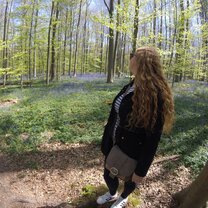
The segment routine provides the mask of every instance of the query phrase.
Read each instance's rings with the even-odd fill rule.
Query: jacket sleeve
[[[112,135],[112,131],[113,125],[115,114],[113,106],[112,106],[108,120],[107,124],[105,125],[103,134],[101,144],[101,152],[106,156],[108,155],[113,145]]]

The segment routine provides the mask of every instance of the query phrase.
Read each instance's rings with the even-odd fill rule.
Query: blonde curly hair
[[[159,93],[163,103],[162,112],[162,118],[164,122],[163,131],[164,133],[168,133],[171,131],[174,120],[174,103],[172,93],[170,88],[163,74],[161,61],[160,56],[156,49],[153,47],[142,47],[138,48],[134,54],[134,59],[136,59],[137,68],[137,72],[134,79],[135,90],[132,98],[133,102],[132,111],[129,116],[129,125],[132,126],[143,127],[147,129],[153,130],[157,119],[158,109],[158,95]]]

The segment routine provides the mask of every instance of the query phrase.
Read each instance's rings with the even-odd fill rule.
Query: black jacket
[[[146,175],[155,155],[161,135],[162,134],[163,124],[164,123],[162,118],[161,113],[163,103],[160,95],[158,92],[158,114],[155,126],[153,131],[148,131],[143,128],[134,127],[131,131],[130,129],[126,127],[128,123],[127,115],[132,111],[132,104],[133,106],[132,97],[134,92],[131,92],[124,97],[121,103],[119,110],[120,124],[117,129],[115,135],[116,140],[116,144],[120,147],[121,150],[129,156],[137,160],[138,162],[135,172],[138,175],[142,177],[146,176]],[[114,107],[115,100],[122,94],[123,94],[129,85],[133,86],[133,81],[125,86],[123,88],[114,99],[108,120],[106,125],[104,131],[101,144],[101,149],[102,153],[106,156],[108,155],[113,145],[112,134],[113,136],[113,131],[116,120],[116,113]]]

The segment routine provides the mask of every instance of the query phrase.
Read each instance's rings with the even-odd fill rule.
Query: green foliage
[[[174,88],[175,97],[176,119],[172,134],[168,136],[164,136],[161,140],[161,144],[159,147],[159,154],[179,154],[181,158],[180,162],[190,167],[197,173],[198,173],[205,163],[207,159],[208,130],[208,107],[207,103],[208,99],[208,91],[206,86],[200,83],[195,82],[193,83],[179,84]]]
[[[130,195],[129,199],[129,203],[131,207],[138,207],[141,203],[141,199],[137,196],[139,195],[132,193],[134,194]]]
[[[92,185],[89,184],[87,185],[86,186],[82,188],[82,194],[81,192],[82,196],[89,196],[93,197],[91,196],[96,194],[96,187]]]
[[[112,84],[106,84],[104,79],[89,82],[79,81],[75,79],[67,80],[62,83],[55,83],[48,87],[43,87],[39,82],[32,88],[23,89],[15,88],[8,88],[0,89],[0,93],[1,101],[14,98],[19,100],[17,104],[6,107],[1,107],[0,118],[0,151],[18,152],[35,150],[40,143],[59,141],[64,143],[79,142],[83,142],[87,143],[92,142],[100,143],[104,125],[107,119],[110,108],[109,103],[124,84],[128,82],[128,78],[117,80]],[[208,89],[206,85],[200,82],[187,82],[185,83],[177,84],[174,89],[176,112],[176,122],[171,135],[162,137],[159,147],[159,153],[165,155],[180,154],[180,162],[192,168],[195,172],[199,171],[207,159],[208,129]],[[167,168],[171,164],[166,164]]]
[[[35,149],[40,142],[60,141],[64,143],[73,142],[99,142],[102,134],[104,123],[107,118],[107,114],[110,108],[106,101],[112,99],[116,92],[117,87],[121,85],[120,81],[115,85],[107,86],[107,84],[103,81],[80,83],[72,80],[70,83],[56,84],[49,87],[42,88],[42,86],[30,89],[16,89],[14,90],[5,88],[0,91],[0,95],[2,95],[2,99],[13,98],[19,98],[19,103],[13,106],[4,108],[0,115],[0,133],[3,137],[6,145],[3,145],[6,150],[16,152]],[[80,93],[76,93],[70,91],[74,84],[82,89]],[[49,138],[41,135],[47,135],[47,132],[53,135]],[[25,134],[29,136],[26,140],[24,137]],[[4,136],[9,135],[9,139]]]

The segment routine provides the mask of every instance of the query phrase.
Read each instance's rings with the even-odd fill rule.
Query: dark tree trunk
[[[50,75],[50,79],[52,82],[55,78],[55,54],[56,56],[55,51],[55,40],[56,36],[57,24],[59,12],[59,3],[57,2],[56,6],[56,10],[55,23],[53,23],[52,28],[52,40],[51,44],[52,42],[51,55],[51,60]]]
[[[73,16],[73,8],[70,8],[70,15],[71,19],[70,28],[70,40],[69,55],[69,62],[68,75],[71,76],[72,61],[72,50],[73,36],[74,19]]]
[[[79,30],[80,21],[82,8],[82,0],[80,2],[79,11],[79,15],[77,25],[76,35],[75,50],[75,55],[74,53],[75,57],[74,68],[73,72],[73,76],[76,77],[77,59],[78,45]]]
[[[208,187],[207,183],[208,179],[208,161],[205,166],[200,173],[196,179],[187,187],[174,195],[173,194],[173,198],[178,202],[178,208],[204,208],[206,207],[206,203],[208,200]]]
[[[119,11],[117,11],[117,15],[116,26],[116,31],[115,44],[114,48],[113,61],[113,77],[115,76],[116,68],[115,70],[116,57],[118,45],[118,40],[120,33],[118,30],[118,26],[120,25],[120,18]],[[118,2],[117,6],[119,7],[121,2],[119,1],[121,0],[118,0]]]
[[[67,41],[67,37],[68,27],[65,26],[64,29],[65,30],[64,35],[64,42],[63,57],[63,61],[62,66],[63,68],[62,75],[65,75],[66,71],[66,47],[67,43],[66,45]],[[67,7],[66,11],[66,15],[65,18],[66,16],[65,21],[66,25],[68,25],[68,16],[69,12]]]
[[[8,6],[9,2],[7,0],[6,3],[4,18],[4,24],[3,39],[3,69],[5,69],[6,71],[6,69],[8,65],[8,59],[7,44],[7,38],[6,40],[7,34],[7,30],[8,32],[7,27],[8,11]],[[7,85],[6,84],[6,80],[7,72],[5,71],[3,77],[3,86]]]
[[[37,60],[37,42],[36,44],[37,36],[37,27],[38,23],[39,7],[39,0],[37,0],[36,3],[37,6],[36,11],[35,18],[34,33],[34,47],[33,62],[33,77],[36,78],[37,74],[37,62],[36,64]]]
[[[154,34],[153,40],[153,44],[156,45],[156,29],[157,15],[157,9],[156,11],[157,7],[156,9],[157,5],[156,0],[154,0],[154,4],[153,2],[154,7],[153,20],[153,36]]]
[[[54,8],[54,1],[52,1],[51,13],[50,18],[49,26],[48,31],[48,39],[47,54],[47,67],[46,78],[46,82],[47,86],[49,83],[50,71],[50,67],[49,69],[50,65],[50,50],[51,36],[50,38],[51,34],[51,31],[52,23]]]
[[[32,13],[30,25],[29,38],[29,64],[28,62],[29,66],[29,76],[30,86],[31,88],[32,73],[33,69],[32,71],[32,36],[33,22],[34,16],[35,6],[35,2],[36,4],[35,0],[33,0]]]
[[[206,76],[207,82],[208,80],[208,32],[207,34],[208,28],[208,4],[207,0],[200,0],[201,8],[200,15],[201,21],[203,25],[202,36],[202,50],[204,55],[203,56],[204,62],[203,60],[203,65],[204,77],[204,81]]]
[[[121,69],[122,73],[124,73],[125,62],[125,58],[126,46],[126,32],[124,35],[124,42],[123,40],[124,44],[122,54],[122,63],[121,67],[122,71]]]
[[[102,73],[103,65],[103,53],[104,39],[104,27],[102,24],[101,28],[102,26],[101,30],[102,30],[100,37],[101,40],[100,45],[100,73]]]
[[[112,73],[113,71],[113,63],[114,65],[113,61],[114,55],[113,57],[114,53],[114,31],[113,29],[109,27],[109,35],[108,52],[108,68],[107,79],[107,83],[112,83],[113,81]],[[113,19],[114,5],[114,0],[110,0],[110,5],[108,8],[107,2],[106,4],[105,0],[104,1],[104,2],[106,6],[108,9],[110,19],[110,23],[113,23]]]
[[[136,0],[135,14],[134,19],[134,30],[133,37],[132,50],[133,54],[136,50],[136,47],[138,32],[139,16],[139,11],[140,1],[138,0]]]
[[[86,51],[86,36],[87,30],[86,32],[87,28],[87,24],[88,8],[89,5],[90,4],[86,3],[85,18],[84,26],[83,39],[82,55],[81,68],[81,72],[83,75],[85,71],[85,67]]]

